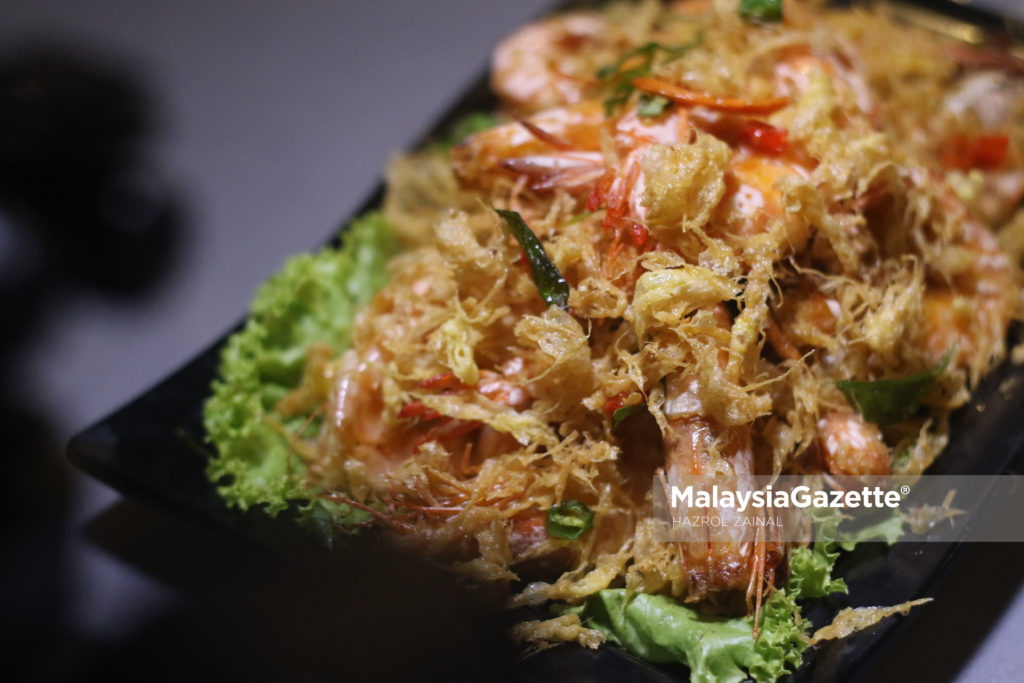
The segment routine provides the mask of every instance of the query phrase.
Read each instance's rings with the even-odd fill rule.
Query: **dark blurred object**
[[[200,534],[138,504],[126,500],[91,522],[85,532],[92,542],[189,598],[145,623],[126,640],[104,648],[103,643],[80,643],[78,649],[65,650],[66,659],[49,661],[46,680],[75,681],[144,679],[148,681],[225,680],[274,683],[316,681],[501,681],[509,676],[516,651],[503,635],[500,593],[458,586],[453,575],[411,554],[397,552],[370,538],[354,539],[346,552],[331,554],[298,544],[283,554],[254,553]]]
[[[3,463],[7,473],[0,491],[0,545],[3,561],[0,565],[0,661],[0,672],[7,670],[15,674],[13,680],[33,680],[30,671],[51,657],[64,625],[69,588],[65,577],[66,555],[64,532],[69,511],[69,472],[59,464],[59,444],[54,441],[45,421],[25,408],[0,395],[0,432],[3,436]]]
[[[82,283],[108,294],[135,295],[156,282],[165,269],[177,229],[168,193],[147,163],[145,147],[150,133],[150,107],[140,87],[127,77],[75,55],[35,51],[0,60],[0,378],[0,434],[4,435],[0,459],[5,474],[0,485],[0,647],[0,672],[13,671],[13,680],[37,680],[39,672],[65,648],[70,632],[68,600],[72,591],[67,570],[67,528],[72,507],[69,473],[54,437],[49,417],[33,409],[28,388],[18,385],[20,356],[30,342],[34,322],[59,309]]]
[[[77,56],[56,51],[36,51],[18,54],[0,63],[0,308],[0,349],[17,340],[45,304],[45,296],[55,282],[86,283],[109,293],[135,294],[155,282],[164,270],[175,237],[174,213],[165,187],[146,162],[144,144],[151,127],[150,107],[141,89],[125,76]]]

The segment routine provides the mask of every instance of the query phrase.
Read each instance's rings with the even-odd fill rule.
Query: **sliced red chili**
[[[634,391],[623,391],[609,398],[603,406],[603,411],[610,419],[617,410],[624,406],[624,402]]]
[[[649,230],[643,225],[632,221],[628,227],[629,234],[633,242],[638,248],[642,248],[646,243],[649,237]]]
[[[788,131],[770,125],[761,121],[749,120],[744,126],[741,132],[741,137],[744,142],[756,150],[768,154],[780,154],[788,150]]]

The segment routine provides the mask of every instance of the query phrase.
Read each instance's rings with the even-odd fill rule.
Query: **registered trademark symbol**
[[[904,485],[900,487],[900,493],[903,495],[908,495],[910,491],[910,487],[906,485]]]

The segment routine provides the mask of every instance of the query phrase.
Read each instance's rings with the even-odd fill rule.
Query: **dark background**
[[[288,254],[321,243],[375,186],[388,156],[413,142],[483,68],[495,40],[552,3],[542,0],[509,3],[309,0],[106,1],[0,0],[0,368],[3,414],[3,543],[0,555],[0,668],[13,665],[18,679],[86,679],[93,674],[155,678],[157,671],[127,668],[155,652],[184,671],[219,671],[203,628],[220,635],[239,625],[255,661],[260,661],[258,627],[303,621],[301,612],[271,615],[247,613],[246,596],[280,595],[342,608],[314,591],[330,579],[310,570],[305,593],[288,585],[296,570],[260,565],[154,512],[124,502],[116,493],[68,469],[61,453],[68,437],[146,388],[224,332],[244,311],[254,289]],[[1015,546],[972,548],[932,609],[877,673],[882,678],[1015,680],[1024,664],[1018,633],[1024,632],[1023,552]],[[371,642],[357,638],[373,606],[355,607],[362,620],[337,627],[358,645],[339,650],[338,677],[346,671],[342,656]],[[430,593],[433,579],[386,573],[409,601]],[[288,656],[313,660],[331,645],[309,639],[284,650]],[[473,640],[448,619],[452,643]],[[240,665],[232,672],[260,679],[260,668]],[[356,567],[346,578],[357,585],[371,578]],[[241,638],[223,648],[240,656],[247,649]],[[1023,12],[1016,0],[1000,0],[1005,9]]]

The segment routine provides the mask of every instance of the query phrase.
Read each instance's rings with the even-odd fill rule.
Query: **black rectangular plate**
[[[226,335],[176,372],[122,408],[75,436],[66,450],[73,465],[126,494],[232,543],[258,553],[276,552],[300,542],[298,529],[287,517],[271,518],[257,509],[244,513],[226,506],[204,474],[210,454],[202,425],[202,409],[217,370]],[[1006,364],[994,371],[977,390],[972,403],[952,416],[950,445],[932,470],[938,474],[1000,474],[1024,449],[1024,425],[1019,412],[1024,403],[1024,368]],[[816,624],[826,623],[837,610],[849,605],[890,605],[930,595],[948,574],[960,546],[946,543],[901,543],[890,547],[869,543],[841,561],[840,570],[850,588],[849,595],[813,602],[805,611]],[[685,669],[655,667],[609,645],[596,651],[565,645],[519,661],[515,675],[528,681],[667,681],[685,679]],[[872,628],[839,641],[826,643],[807,652],[804,664],[791,679],[799,681],[861,680],[914,619],[886,620]],[[494,108],[484,75],[423,138],[434,139],[466,113]],[[987,28],[1006,25],[997,18],[949,3],[948,15]],[[355,216],[380,204],[382,186],[360,207]],[[1014,342],[1024,337],[1019,327],[1013,330]]]

